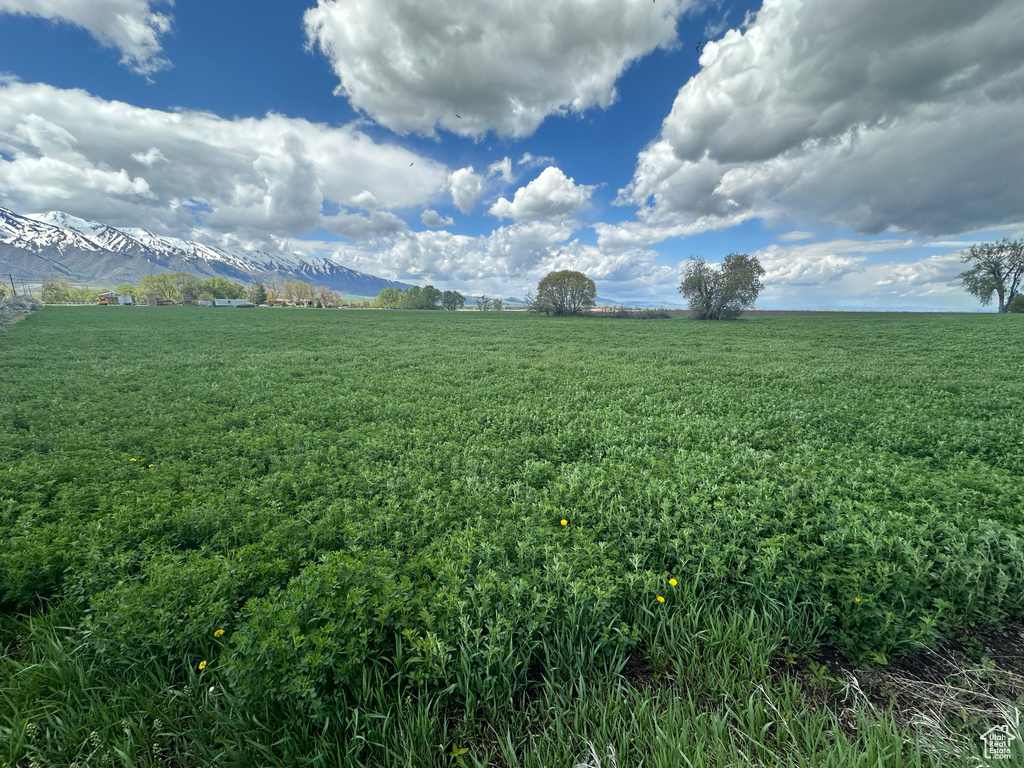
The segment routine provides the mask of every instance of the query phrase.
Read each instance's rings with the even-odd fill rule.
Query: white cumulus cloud
[[[490,209],[491,214],[500,218],[509,218],[518,221],[561,218],[575,215],[589,203],[594,186],[575,184],[573,179],[568,177],[557,167],[549,166],[539,176],[524,187],[518,188],[511,203],[506,197],[499,198]]]
[[[1024,206],[1024,156],[1018,134],[1024,119],[1024,51],[1018,31],[1024,27],[1024,6],[1015,0],[936,4],[927,0],[907,0],[895,6],[885,0],[767,0],[745,31],[732,30],[704,47],[700,60],[703,69],[681,89],[656,141],[641,153],[632,182],[620,192],[619,202],[641,205],[640,218],[649,223],[691,224],[702,221],[705,228],[731,225],[755,216],[774,222],[792,216],[849,226],[862,233],[876,233],[891,229],[943,235],[1015,222]]]
[[[437,211],[430,209],[425,209],[421,215],[420,220],[426,226],[432,228],[438,228],[450,226],[454,224],[454,220],[450,217],[442,217]]]
[[[488,175],[494,175],[498,176],[506,183],[510,183],[513,181],[512,168],[512,163],[510,158],[506,156],[502,160],[491,163],[488,167]]]
[[[65,22],[84,28],[104,46],[115,48],[121,52],[121,63],[139,74],[148,75],[170,66],[169,62],[160,55],[162,51],[161,37],[171,30],[174,18],[169,14],[154,11],[152,6],[173,5],[172,0],[62,0],[0,0],[0,12],[27,15]]]
[[[205,214],[205,226],[217,232],[235,232],[242,238],[303,234],[320,225],[354,238],[401,231],[406,225],[389,210],[425,205],[445,188],[449,168],[395,145],[378,143],[352,126],[332,127],[273,114],[261,118],[225,119],[206,112],[153,110],[101,99],[85,92],[6,80],[0,84],[0,205],[22,212],[58,209],[117,225],[137,226],[189,235],[195,222],[187,201],[200,200],[213,210]],[[334,208],[335,216],[325,215],[322,210]]]
[[[416,0],[320,0],[305,13],[304,20],[308,41],[327,55],[340,82],[338,89],[357,108],[393,131],[433,134],[437,126],[462,135],[478,137],[491,130],[513,137],[530,136],[547,116],[610,106],[616,99],[615,82],[630,63],[657,48],[675,44],[677,19],[690,4],[689,0],[664,0],[658,3],[616,0],[522,0],[512,3],[489,0],[462,0],[425,4]]]
[[[473,165],[452,171],[449,175],[447,181],[447,185],[455,204],[463,214],[469,214],[473,208],[477,199],[483,191],[483,181],[479,174],[474,173]]]

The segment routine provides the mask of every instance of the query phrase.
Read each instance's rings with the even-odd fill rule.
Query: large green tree
[[[765,273],[757,258],[745,254],[731,253],[724,260],[720,268],[716,269],[699,257],[693,257],[686,269],[678,292],[688,299],[692,316],[698,319],[732,319],[738,317],[744,309],[752,308],[763,286],[761,279]]]
[[[41,295],[42,301],[46,304],[70,303],[71,299],[72,287],[66,278],[62,278],[54,281],[47,280],[42,283],[41,290]]]
[[[222,277],[211,277],[198,282],[199,289],[191,295],[196,296],[200,291],[206,293],[212,294],[216,299],[241,299],[246,298],[246,289],[244,285],[239,283],[234,283]]]
[[[199,278],[191,273],[184,272],[172,273],[172,280],[179,297],[182,299],[189,297],[194,301],[201,291]]]
[[[390,308],[398,307],[402,294],[402,290],[395,288],[389,287],[382,290],[373,302],[373,307]]]
[[[135,286],[126,283],[124,284],[120,284],[115,287],[115,290],[118,294],[123,295],[131,296],[135,302],[141,302],[144,298],[140,290]]]
[[[541,280],[538,286],[536,302],[542,307],[547,314],[564,315],[578,315],[595,305],[596,295],[595,282],[579,271],[564,270],[551,272]]]
[[[968,269],[960,273],[959,277],[967,292],[976,297],[984,307],[989,305],[994,294],[998,299],[997,311],[1001,313],[1006,312],[1010,304],[1019,293],[1024,275],[1024,241],[1005,238],[998,242],[976,244],[962,254],[961,261],[972,265]]]
[[[422,290],[420,298],[420,304],[422,309],[436,310],[440,308],[440,303],[443,296],[442,292],[432,285],[427,285]]]
[[[168,273],[155,274],[145,275],[140,279],[139,288],[143,295],[151,293],[156,294],[158,298],[171,301],[178,301],[181,297],[174,283],[173,276]]]
[[[446,291],[442,294],[441,305],[444,310],[454,311],[465,307],[466,297],[460,293],[455,291]]]
[[[422,300],[422,289],[418,285],[401,292],[397,307],[404,309],[417,309],[421,308]]]

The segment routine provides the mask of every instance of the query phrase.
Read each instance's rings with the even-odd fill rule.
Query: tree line
[[[385,308],[438,310],[454,311],[465,307],[466,297],[457,291],[441,291],[432,285],[428,285],[424,287],[414,286],[405,290],[390,287],[383,289],[372,303],[372,307]]]
[[[218,299],[244,299],[256,305],[281,303],[309,307],[364,307],[455,311],[466,307],[467,297],[456,291],[442,291],[432,285],[406,289],[384,288],[373,301],[357,302],[343,301],[339,293],[327,287],[299,281],[258,281],[247,285],[230,281],[222,277],[200,278],[188,272],[145,274],[136,286],[125,282],[113,288],[118,294],[131,296],[136,303],[144,303],[148,294],[155,294],[159,299],[178,303],[189,297],[194,301],[212,301]],[[721,319],[737,316],[741,310],[752,305],[761,287],[760,277],[764,272],[757,260],[742,254],[730,254],[718,271],[699,259],[692,260],[678,291],[688,298],[696,318]],[[592,309],[596,301],[596,284],[581,271],[552,271],[539,282],[536,294],[527,293],[523,302],[527,310],[552,315],[580,315]],[[68,279],[43,281],[41,298],[45,304],[94,303],[103,290],[75,286]],[[478,311],[501,311],[506,308],[503,300],[482,295],[474,299]]]
[[[763,286],[760,279],[765,273],[757,259],[744,254],[730,254],[718,270],[698,258],[692,259],[678,291],[690,300],[692,314],[699,319],[727,319],[737,317],[741,311],[752,306]],[[527,293],[523,302],[528,311],[558,316],[582,315],[596,307],[597,290],[594,281],[581,272],[572,270],[551,271],[539,283],[535,294]],[[407,309],[456,310],[465,307],[466,297],[455,291],[442,292],[433,286],[405,289],[389,288],[383,289],[373,302],[374,307]],[[503,300],[490,298],[484,295],[475,299],[476,309],[482,311],[500,311],[505,308]]]
[[[126,283],[117,285],[113,290],[121,295],[131,296],[136,303],[144,303],[147,294],[154,294],[163,301],[182,302],[186,296],[195,301],[213,301],[217,299],[244,299],[255,305],[285,303],[297,306],[322,307],[334,307],[353,304],[344,302],[339,293],[327,287],[299,281],[278,282],[274,281],[259,281],[249,284],[236,283],[220,277],[201,279],[189,272],[148,274],[140,278],[138,285]],[[42,285],[42,301],[48,304],[93,303],[100,294],[107,291],[75,286],[64,278],[44,281]],[[357,303],[366,306],[367,302]]]

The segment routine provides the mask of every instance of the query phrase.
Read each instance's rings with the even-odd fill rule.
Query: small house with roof
[[[129,295],[121,295],[113,291],[109,291],[99,295],[96,300],[97,305],[106,306],[114,306],[118,305],[125,306],[129,306],[133,305],[133,298]]]

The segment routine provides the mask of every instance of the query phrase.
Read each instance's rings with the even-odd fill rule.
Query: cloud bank
[[[789,217],[848,226],[860,233],[873,234],[891,229],[937,235],[1003,225],[1019,220],[1024,204],[1024,154],[1019,151],[1020,124],[1024,124],[1024,51],[1018,31],[1024,27],[1024,6],[1014,0],[938,4],[925,0],[908,0],[896,9],[885,0],[856,0],[844,4],[820,0],[768,0],[745,31],[732,30],[703,48],[700,72],[681,88],[657,140],[641,153],[632,182],[620,192],[618,202],[640,206],[639,219],[651,225],[716,229],[757,217],[773,222]]]
[[[302,235],[320,225],[348,237],[366,237],[405,229],[404,222],[388,210],[423,205],[442,191],[448,177],[447,167],[398,146],[376,142],[353,127],[332,127],[273,114],[261,118],[225,119],[206,112],[153,110],[101,99],[82,91],[0,80],[0,205],[24,212],[63,209],[116,225],[141,226],[187,236],[195,225],[193,210],[204,209],[203,224],[211,230],[250,239],[279,235]]]

